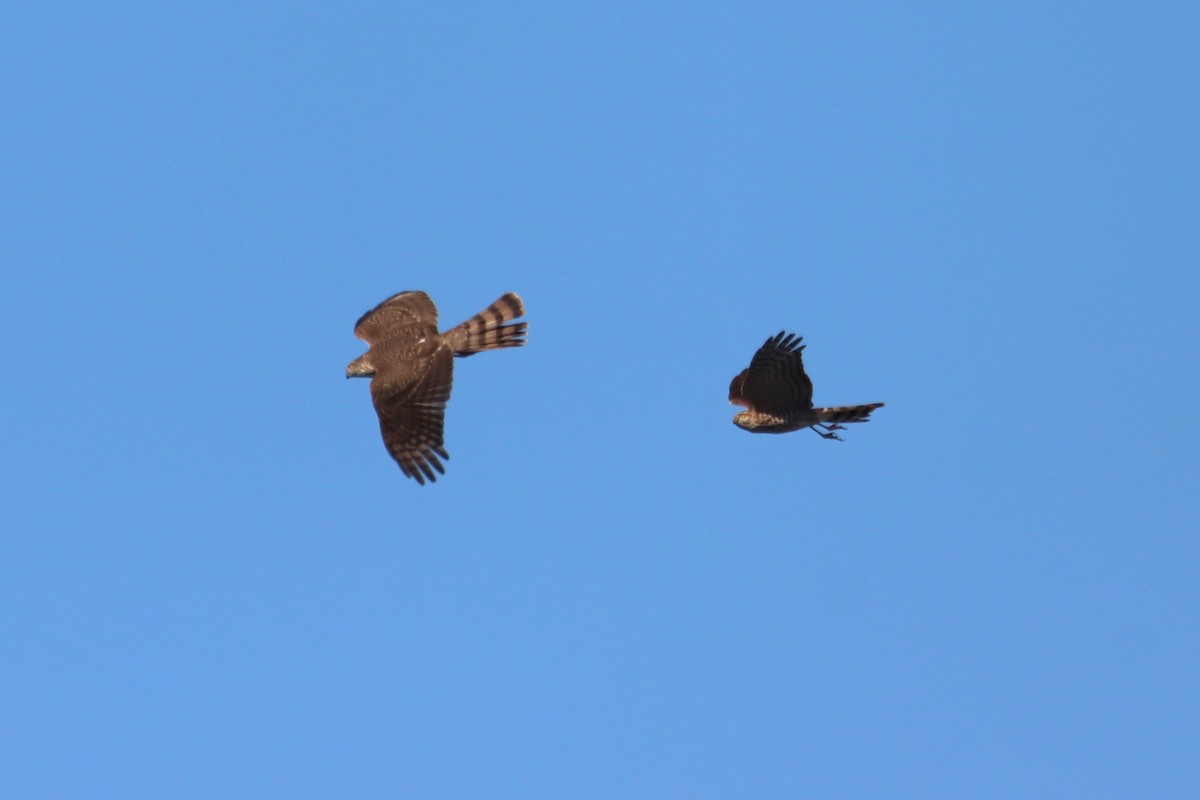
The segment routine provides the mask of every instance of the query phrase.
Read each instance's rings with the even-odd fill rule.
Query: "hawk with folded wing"
[[[485,310],[454,328],[439,334],[437,308],[423,291],[404,291],[390,297],[362,316],[355,325],[354,335],[368,343],[370,349],[347,366],[346,377],[371,377],[370,392],[379,419],[383,442],[403,473],[423,485],[445,471],[442,461],[450,459],[443,442],[444,411],[451,393],[454,357],[465,357],[487,350],[524,345],[527,323],[512,322],[524,314],[523,302],[514,292],[505,294]]]
[[[730,384],[729,403],[746,407],[733,417],[733,423],[742,429],[757,433],[782,433],[810,427],[825,439],[842,441],[835,431],[844,429],[843,423],[867,422],[870,414],[885,403],[838,407],[814,408],[812,401],[813,386],[802,365],[802,337],[782,332],[766,340],[753,357],[750,366],[735,377]]]

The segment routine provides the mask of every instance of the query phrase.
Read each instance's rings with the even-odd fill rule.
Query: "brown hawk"
[[[426,480],[436,481],[435,473],[444,474],[443,460],[450,459],[443,442],[444,411],[452,389],[453,357],[465,357],[486,350],[524,345],[527,323],[506,324],[524,315],[524,304],[514,292],[505,294],[486,309],[465,322],[439,334],[437,308],[423,291],[403,291],[385,300],[358,319],[353,334],[370,345],[367,352],[347,365],[346,377],[371,377],[370,392],[379,419],[383,442],[403,473],[423,486]]]
[[[729,403],[744,406],[747,410],[734,414],[733,423],[739,427],[755,433],[782,433],[809,427],[826,439],[843,441],[834,431],[845,429],[841,423],[867,422],[870,414],[885,403],[814,409],[812,401],[813,386],[802,365],[802,337],[782,332],[766,341],[753,357],[750,366],[735,377],[730,384]]]

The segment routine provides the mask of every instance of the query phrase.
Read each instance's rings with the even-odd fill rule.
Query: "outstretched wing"
[[[438,313],[436,307],[428,295],[420,291],[404,291],[391,296],[363,315],[356,323],[353,334],[371,345],[391,337],[411,326],[430,327],[436,336],[437,330]]]
[[[731,383],[729,397],[730,402],[758,411],[776,414],[811,408],[813,387],[802,365],[802,337],[782,332],[767,340],[754,356],[748,369],[742,371]]]
[[[371,384],[372,400],[379,418],[382,436],[386,447],[404,474],[424,485],[426,479],[436,481],[435,473],[444,474],[443,460],[448,460],[443,438],[445,408],[452,388],[453,354],[447,345],[441,343],[424,358],[390,363],[378,370]]]

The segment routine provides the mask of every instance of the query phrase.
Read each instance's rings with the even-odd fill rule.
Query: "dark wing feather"
[[[753,357],[749,368],[736,378],[731,386],[731,402],[736,394],[741,404],[758,411],[778,414],[812,407],[813,386],[802,365],[802,337],[782,332],[766,341]]]
[[[436,335],[438,314],[436,307],[428,295],[420,291],[404,291],[391,296],[363,315],[356,323],[354,330],[355,336],[372,344],[393,335],[397,330],[414,325],[431,328]]]
[[[379,417],[382,436],[386,447],[405,475],[424,485],[426,480],[436,481],[435,473],[445,473],[441,461],[450,458],[444,447],[443,433],[445,408],[452,388],[453,353],[448,346],[442,345],[433,350],[426,358],[405,362],[403,367],[377,372],[371,383],[372,400]]]

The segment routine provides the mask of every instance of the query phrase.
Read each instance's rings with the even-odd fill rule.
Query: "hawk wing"
[[[391,296],[363,315],[355,324],[354,335],[370,344],[378,342],[409,326],[431,327],[435,336],[437,332],[438,313],[436,307],[428,295],[420,291],[404,291]]]
[[[453,353],[443,342],[423,358],[388,363],[376,372],[370,386],[373,403],[379,418],[382,436],[386,447],[405,475],[424,485],[426,479],[436,481],[435,472],[445,474],[441,459],[449,459],[443,440],[444,414],[452,387]]]
[[[749,368],[741,372],[731,381],[729,397],[730,402],[753,410],[778,414],[812,407],[812,383],[802,367],[802,337],[781,332],[763,344],[753,357]]]

